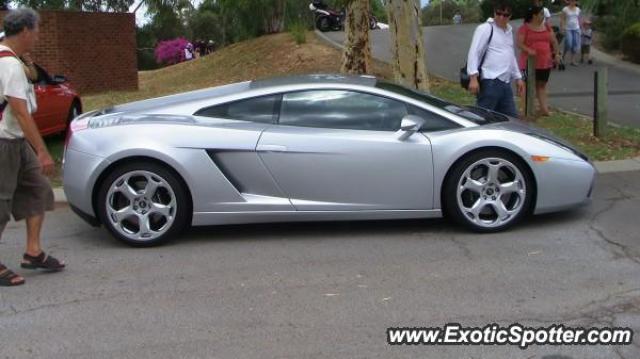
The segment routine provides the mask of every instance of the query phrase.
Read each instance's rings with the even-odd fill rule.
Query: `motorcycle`
[[[309,8],[315,15],[314,23],[317,29],[323,32],[326,32],[331,30],[338,31],[345,29],[343,23],[345,15],[344,11],[339,12],[328,8],[327,4],[324,4],[322,0],[315,0],[310,3]]]
[[[314,23],[317,29],[323,32],[332,31],[340,31],[344,30],[345,10],[337,11],[331,9],[321,0],[314,0],[309,4],[309,8],[315,15]],[[377,19],[370,12],[369,16],[370,28],[371,30],[379,28]]]

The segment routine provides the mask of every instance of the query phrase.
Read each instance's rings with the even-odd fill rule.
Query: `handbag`
[[[467,62],[465,62],[464,66],[460,68],[460,84],[464,89],[468,90],[470,81],[470,77],[467,71]],[[491,31],[489,39],[486,46],[478,68],[478,76],[480,77],[481,73],[481,69],[484,62],[489,45],[492,39],[493,33],[493,25],[491,25]]]

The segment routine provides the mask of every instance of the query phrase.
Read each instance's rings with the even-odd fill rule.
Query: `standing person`
[[[519,28],[517,36],[517,44],[520,51],[519,65],[521,70],[526,74],[527,63],[527,59],[529,55],[535,56],[535,79],[527,79],[527,81],[535,81],[536,89],[536,94],[542,116],[549,116],[549,112],[546,88],[553,65],[554,57],[557,62],[560,58],[559,51],[559,47],[552,29],[549,25],[545,24],[544,12],[542,7],[538,6],[533,6],[528,9],[525,17],[525,23]]]
[[[551,26],[551,14],[547,7],[544,6],[544,1],[542,0],[534,0],[533,2],[533,6],[538,7],[542,7],[543,9],[544,19],[544,23],[547,25]]]
[[[570,55],[570,65],[577,66],[576,59],[580,46],[581,35],[580,26],[581,21],[580,20],[581,10],[577,6],[577,0],[569,0],[569,4],[563,8],[561,15],[561,32],[565,33],[563,60],[564,60],[568,52]]]
[[[45,211],[53,210],[53,194],[49,181],[45,176],[54,173],[54,163],[31,115],[35,108],[34,96],[30,92],[30,86],[25,73],[24,66],[18,57],[32,51],[38,39],[38,14],[30,9],[11,10],[2,21],[6,37],[0,44],[0,50],[4,55],[0,59],[0,92],[1,96],[0,145],[0,230],[1,235],[11,215],[17,220],[26,219],[27,243],[21,266],[30,269],[39,268],[56,271],[64,268],[65,264],[42,251],[40,237]],[[5,286],[21,285],[25,282],[24,278],[16,274],[3,265],[0,265],[0,285]]]
[[[497,1],[494,7],[494,16],[476,28],[468,54],[467,65],[467,71],[470,77],[469,91],[477,96],[477,105],[492,110],[516,117],[518,116],[515,104],[511,85],[512,81],[516,81],[519,96],[524,94],[525,88],[514,52],[513,29],[508,23],[511,16],[511,5],[504,1]]]
[[[184,49],[184,57],[185,61],[189,61],[193,59],[194,57],[193,47],[192,43],[189,42]]]
[[[581,42],[581,63],[585,63],[584,62],[586,56],[589,65],[593,63],[591,56],[590,50],[592,42],[592,36],[591,21],[587,19],[583,23],[582,35]]]
[[[462,23],[462,16],[459,10],[457,10],[453,18],[453,23],[457,25]]]

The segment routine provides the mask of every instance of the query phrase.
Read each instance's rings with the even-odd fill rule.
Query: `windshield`
[[[439,108],[464,118],[477,124],[481,125],[499,122],[504,122],[509,121],[508,117],[499,113],[474,106],[467,106],[457,105],[425,93],[392,83],[383,81],[378,81],[375,87],[385,90],[396,93]]]

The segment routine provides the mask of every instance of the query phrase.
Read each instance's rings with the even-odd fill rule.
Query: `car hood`
[[[479,126],[480,129],[493,128],[521,133],[535,137],[542,138],[555,144],[568,149],[580,157],[587,161],[589,161],[588,157],[569,142],[555,135],[547,130],[526,122],[513,118],[509,118],[509,121],[494,123],[489,125]]]

